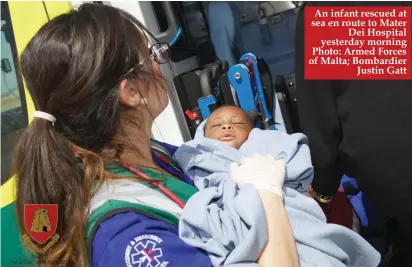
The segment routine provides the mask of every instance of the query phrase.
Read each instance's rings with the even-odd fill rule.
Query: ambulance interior
[[[162,65],[162,70],[169,83],[170,104],[162,115],[157,118],[152,130],[153,137],[159,140],[178,145],[193,138],[197,126],[204,118],[204,102],[210,102],[209,99],[198,100],[212,95],[219,99],[214,103],[208,103],[210,111],[222,104],[240,104],[239,90],[254,90],[254,88],[236,88],[230,69],[237,64],[246,62],[239,60],[247,53],[251,53],[259,59],[259,75],[264,93],[265,104],[275,126],[274,129],[290,133],[300,131],[296,105],[294,74],[294,40],[296,16],[300,2],[279,1],[261,2],[197,2],[193,1],[183,2],[165,2],[110,2],[114,6],[126,9],[142,21],[159,41],[171,43],[171,67]],[[229,90],[229,93],[223,94],[224,90]]]

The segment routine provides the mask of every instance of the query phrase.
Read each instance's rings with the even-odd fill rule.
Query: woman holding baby
[[[211,261],[203,250],[188,245],[179,238],[178,231],[179,216],[186,202],[197,190],[171,158],[177,148],[150,139],[153,120],[164,110],[168,103],[166,84],[158,66],[168,62],[168,44],[156,42],[145,28],[131,15],[118,9],[104,5],[86,4],[78,9],[56,17],[42,27],[28,44],[21,57],[22,72],[36,108],[33,121],[22,134],[16,149],[15,163],[18,180],[17,211],[20,228],[24,234],[24,204],[59,204],[58,229],[60,240],[44,253],[37,256],[50,262],[63,261],[69,266],[211,266]],[[282,188],[285,174],[285,165],[276,163],[275,158],[255,156],[243,160],[242,164],[232,168],[233,177],[240,183],[247,180],[242,174],[252,172],[268,178],[266,182],[261,181],[257,187],[266,215],[266,223],[268,230],[268,242],[256,262],[262,266],[299,266],[293,234],[284,207],[281,191],[270,188]]]

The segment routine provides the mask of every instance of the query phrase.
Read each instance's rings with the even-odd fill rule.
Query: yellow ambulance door
[[[18,60],[23,50],[29,41],[39,28],[51,18],[71,9],[71,2],[44,2],[40,1],[32,2],[5,2],[1,1],[1,103],[1,192],[0,196],[1,208],[1,266],[36,266],[33,256],[26,253],[26,246],[21,240],[18,230],[15,212],[15,179],[12,175],[11,165],[13,149],[20,132],[27,126],[31,119],[31,115],[34,109],[30,96],[24,86],[24,83],[19,68],[19,64]]]

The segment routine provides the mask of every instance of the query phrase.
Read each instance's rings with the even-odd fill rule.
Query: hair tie
[[[51,122],[51,123],[55,123],[56,122],[56,118],[52,115],[48,113],[40,111],[36,111],[33,113],[33,117],[35,118],[39,118],[44,119]]]

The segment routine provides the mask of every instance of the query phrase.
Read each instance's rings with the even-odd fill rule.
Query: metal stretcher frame
[[[227,73],[227,78],[230,85],[233,89],[232,95],[233,99],[230,104],[237,103],[246,113],[253,112],[260,114],[261,120],[256,125],[258,128],[275,130],[276,129],[272,114],[269,111],[265,97],[258,67],[258,59],[253,53],[246,53],[240,58],[240,62],[229,69]],[[201,90],[205,93],[210,93],[199,99],[198,100],[199,108],[203,119],[207,119],[216,107],[222,104],[216,97],[211,90]],[[218,87],[218,91],[222,91]],[[225,98],[229,98],[226,94]],[[220,84],[215,86],[219,87]]]

